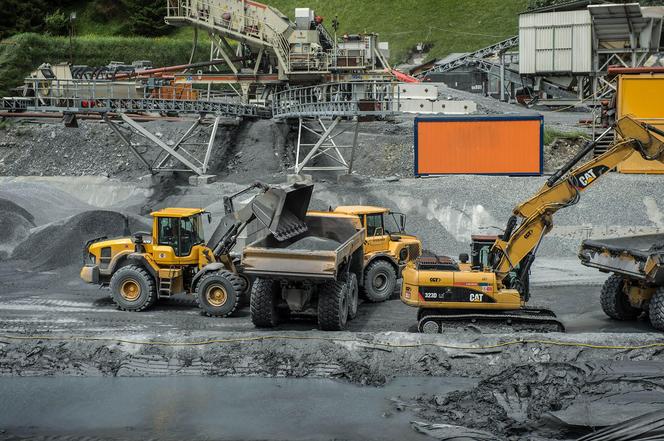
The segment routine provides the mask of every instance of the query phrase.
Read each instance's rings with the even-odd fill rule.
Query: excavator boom
[[[602,176],[632,155],[636,150],[644,159],[664,162],[664,132],[627,116],[619,120],[615,127],[616,132],[621,140],[616,143],[605,153],[574,168],[592,148],[594,143],[589,144],[583,151],[548,180],[538,193],[515,208],[504,235],[495,242],[493,251],[496,258],[493,267],[499,281],[503,281],[516,266],[522,263],[520,271],[523,276],[529,270],[541,240],[553,227],[552,215],[559,210],[575,204],[580,199],[580,194],[596,182]],[[516,226],[517,219],[522,219],[520,225]]]

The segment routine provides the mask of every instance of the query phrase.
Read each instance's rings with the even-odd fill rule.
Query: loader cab
[[[190,264],[198,262],[198,252],[197,247],[204,245],[203,222],[203,215],[205,211],[201,209],[177,208],[166,208],[152,213],[153,219],[153,259],[160,264]]]

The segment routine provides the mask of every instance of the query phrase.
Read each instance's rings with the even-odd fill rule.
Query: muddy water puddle
[[[68,377],[48,377],[18,378],[0,378],[0,437],[15,436],[66,436],[121,439],[165,439],[250,440],[330,440],[334,439],[381,440],[429,439],[410,429],[410,422],[416,418],[408,411],[396,412],[394,402],[422,394],[445,394],[455,390],[465,390],[477,385],[477,380],[465,378],[399,378],[381,388],[356,386],[331,380],[272,378],[155,377],[147,378]]]

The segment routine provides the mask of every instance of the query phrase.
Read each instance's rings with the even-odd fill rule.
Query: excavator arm
[[[532,197],[515,208],[504,233],[493,245],[492,254],[493,269],[498,281],[515,289],[527,288],[525,281],[542,239],[553,227],[553,216],[558,210],[576,204],[580,198],[580,194],[596,182],[602,176],[632,155],[634,151],[638,151],[644,159],[664,162],[664,132],[653,126],[639,122],[631,117],[627,116],[620,119],[615,125],[615,129],[620,139],[605,153],[577,167],[578,163],[592,150],[596,142],[608,133],[610,129],[594,142],[589,143],[583,150],[547,180],[544,186]],[[518,264],[517,279],[505,280],[516,268]]]

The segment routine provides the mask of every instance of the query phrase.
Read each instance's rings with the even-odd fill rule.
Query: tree
[[[152,36],[157,36],[164,35],[172,31],[172,27],[163,22],[166,15],[166,2],[163,0],[122,0],[128,15],[128,26],[130,32],[137,35]]]
[[[18,0],[3,0],[3,4],[2,13],[0,13],[0,39],[6,38],[16,33],[23,32],[41,32],[44,28],[44,20],[46,13],[46,2],[43,0],[34,0],[30,1]]]
[[[45,19],[45,28],[48,33],[52,35],[67,35],[69,26],[69,18],[63,13],[58,9],[51,14],[47,15]]]

